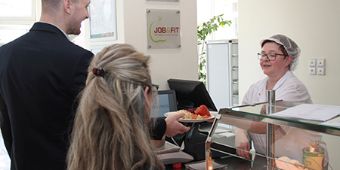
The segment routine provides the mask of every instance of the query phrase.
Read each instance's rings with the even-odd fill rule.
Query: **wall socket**
[[[318,75],[325,75],[325,68],[323,67],[317,67],[317,72],[316,70],[317,74]]]
[[[308,66],[309,64],[309,67],[315,67],[316,65],[317,59],[310,59],[309,62]]]
[[[313,59],[309,59],[308,63],[308,67],[309,71],[308,69],[310,75],[321,75],[321,76],[325,75],[325,69],[326,65],[325,60],[324,58],[311,58]]]
[[[316,75],[316,67],[309,67],[309,74],[312,75]]]
[[[321,58],[320,58],[318,59],[317,60],[317,64],[316,62],[317,67],[325,67],[325,59]]]

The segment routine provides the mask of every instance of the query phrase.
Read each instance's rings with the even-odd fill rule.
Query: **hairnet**
[[[297,63],[297,61],[301,51],[297,44],[291,39],[288,37],[284,35],[279,34],[275,34],[277,35],[274,35],[261,41],[261,46],[262,48],[264,44],[269,41],[272,41],[283,46],[287,53],[287,54],[293,58],[293,60],[290,66],[290,70],[294,70],[295,67]]]

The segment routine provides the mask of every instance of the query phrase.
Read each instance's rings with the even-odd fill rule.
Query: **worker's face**
[[[274,42],[268,42],[263,45],[261,53],[263,57],[260,60],[260,65],[264,73],[265,74],[269,77],[283,74],[287,71],[289,70],[289,66],[292,61],[292,57],[283,55],[284,53],[280,49],[278,44]]]
[[[67,29],[67,34],[71,34],[78,35],[82,32],[80,30],[82,21],[83,21],[89,17],[88,7],[90,3],[90,0],[69,0],[72,2],[71,9],[71,14],[70,14],[72,18],[71,19],[68,30]]]

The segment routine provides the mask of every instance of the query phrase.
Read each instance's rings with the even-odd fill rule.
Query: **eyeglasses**
[[[159,88],[159,85],[151,84],[145,84],[143,85],[144,89],[147,87],[148,87],[152,90],[150,91],[157,92]]]
[[[151,91],[153,95],[154,99],[158,94],[159,85],[152,84],[151,87]]]
[[[144,85],[144,90],[146,87],[150,87],[148,88],[152,91],[149,91],[155,94],[157,94],[158,93],[159,85],[152,84],[150,85],[149,83],[148,85]]]
[[[263,60],[275,61],[277,56],[285,56],[284,54],[274,53],[264,54],[266,53],[257,53],[258,57],[258,59]]]
[[[151,84],[152,88],[158,90],[159,89],[159,85],[152,84],[152,86]]]

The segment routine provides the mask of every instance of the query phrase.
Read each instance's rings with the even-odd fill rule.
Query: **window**
[[[28,31],[31,25],[35,22],[36,18],[36,1],[38,0],[0,0],[0,46],[22,35]]]
[[[24,34],[29,31],[30,26],[28,25],[0,25],[0,46],[15,39],[16,38]]]
[[[35,0],[0,0],[0,17],[2,21],[7,20],[34,20],[35,18]]]
[[[5,147],[3,141],[1,131],[0,129],[0,170],[3,170],[10,169],[10,159],[8,155]]]
[[[209,37],[208,38],[209,40],[228,39],[237,39],[237,31],[238,7],[237,9],[238,4],[238,0],[208,0],[210,1],[204,0],[197,0],[197,16],[198,24],[200,24],[207,21],[213,17],[222,14],[224,14],[224,19],[229,20],[233,21],[232,22],[231,26],[227,26],[223,28],[220,28]]]

